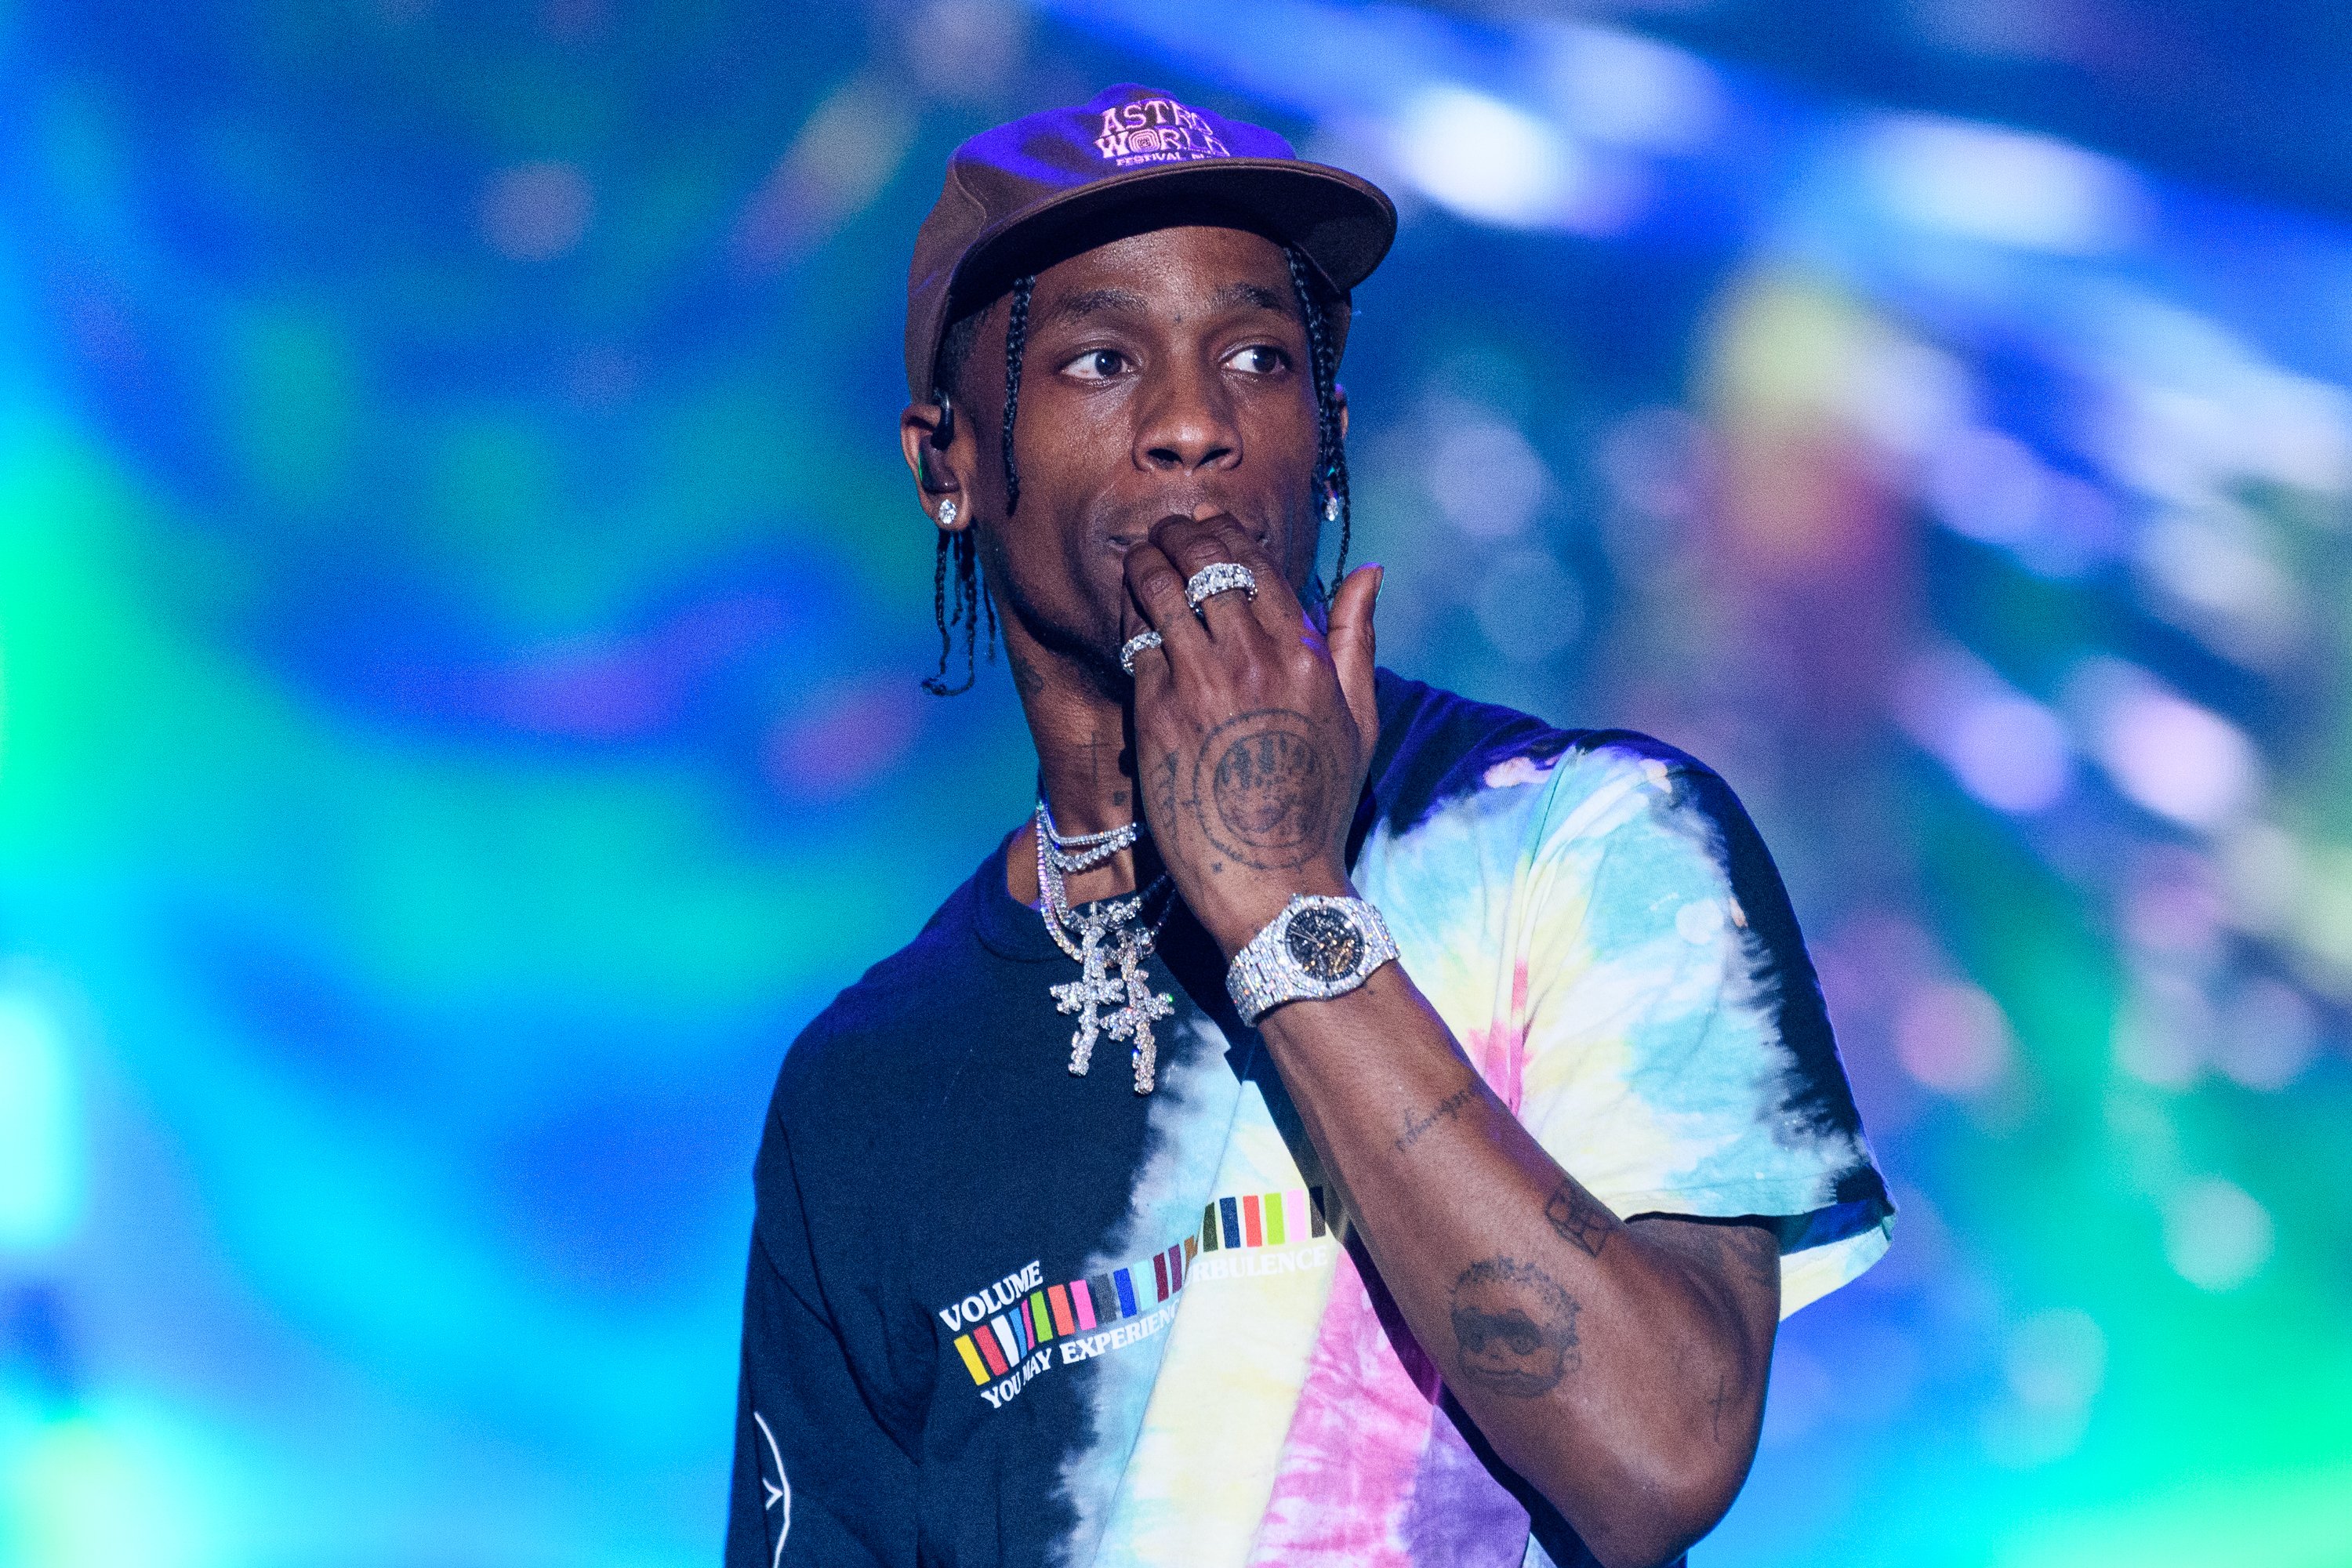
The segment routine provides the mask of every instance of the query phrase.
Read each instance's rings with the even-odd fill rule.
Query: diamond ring
[[[1146,630],[1127,641],[1122,647],[1118,657],[1123,670],[1131,677],[1135,674],[1134,658],[1140,653],[1162,645],[1162,636],[1157,630]]]
[[[1186,588],[1187,604],[1197,612],[1204,601],[1218,594],[1237,589],[1242,590],[1249,600],[1255,600],[1256,585],[1254,574],[1247,567],[1234,562],[1217,562],[1203,567],[1189,579]]]

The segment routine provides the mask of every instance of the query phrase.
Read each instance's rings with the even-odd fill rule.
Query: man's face
[[[1155,229],[1087,251],[1038,274],[1030,305],[1017,417],[1018,511],[1005,515],[1001,463],[981,459],[971,476],[984,563],[1008,616],[1045,647],[1075,657],[1109,681],[1121,639],[1124,554],[1163,516],[1229,514],[1259,538],[1298,590],[1312,572],[1318,534],[1310,496],[1318,432],[1307,338],[1286,257],[1274,243],[1254,233],[1213,226]],[[1001,429],[1007,301],[999,300],[983,321],[964,384],[972,390],[972,433],[993,458]]]

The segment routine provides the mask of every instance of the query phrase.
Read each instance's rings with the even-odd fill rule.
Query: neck
[[[1141,811],[1134,779],[1128,710],[1063,658],[1045,651],[1009,621],[1003,624],[1008,657],[1039,760],[1040,787],[1059,831],[1066,836],[1109,830],[1137,819]],[[1160,870],[1149,839],[1097,867],[1067,878],[1066,889],[1073,904],[1126,894]],[[1037,885],[1034,821],[1017,835],[1007,866],[1007,884],[1015,900],[1034,906],[1043,896]]]

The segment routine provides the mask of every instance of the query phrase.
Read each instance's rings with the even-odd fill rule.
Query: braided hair
[[[969,523],[962,531],[940,531],[935,545],[934,610],[942,646],[938,672],[922,679],[923,688],[933,696],[954,696],[969,690],[975,682],[979,644],[984,637],[989,659],[993,664],[998,633],[993,607],[979,567],[975,526]],[[1025,345],[1028,309],[1035,277],[1024,275],[1013,285],[1006,347],[1006,388],[1001,442],[1006,481],[1008,515],[1018,506],[1019,482],[1014,450],[1014,428]],[[959,380],[976,337],[981,312],[973,312],[952,324],[943,343],[932,397],[943,409],[951,404],[950,387]],[[957,627],[962,627],[966,673],[962,683],[950,686],[947,678]]]
[[[1023,372],[1028,316],[1035,279],[1034,275],[1018,278],[1012,287],[1007,330],[1005,383],[1001,443],[1006,490],[1008,518],[1017,509],[1020,489],[1014,441],[1015,422]]]
[[[1344,440],[1336,390],[1339,353],[1322,292],[1317,289],[1309,263],[1297,246],[1285,247],[1286,259],[1301,312],[1309,351],[1309,368],[1316,405],[1318,450],[1312,500],[1324,521],[1336,521],[1340,532],[1331,593],[1345,576],[1351,539],[1351,514]]]

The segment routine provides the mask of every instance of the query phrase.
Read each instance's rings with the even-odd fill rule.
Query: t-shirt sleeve
[[[877,1421],[854,1374],[848,1352],[824,1306],[783,1129],[772,1119],[760,1159],[759,1204],[749,1265],[726,1559],[727,1568],[788,1568],[791,1564],[910,1565],[916,1561],[915,1463]]]
[[[1556,766],[1525,883],[1520,949],[1526,979],[1520,1117],[1557,1161],[1619,1215],[1768,1216],[1781,1238],[1783,1317],[1856,1276],[1885,1250],[1894,1213],[1866,1144],[1812,969],[1779,873],[1738,798],[1712,771],[1632,747],[1606,747]]]

